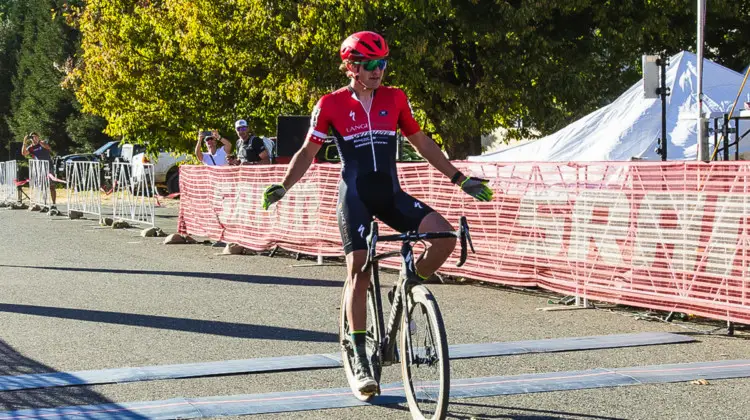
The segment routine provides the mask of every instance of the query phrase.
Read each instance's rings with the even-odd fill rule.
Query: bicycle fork
[[[399,330],[398,325],[401,319],[403,307],[403,293],[399,293],[403,287],[397,287],[394,295],[391,309],[387,326],[385,330],[388,334],[383,337],[383,364],[387,366],[395,362],[398,362],[398,358],[396,354],[396,346],[398,330]]]
[[[410,322],[408,310],[408,305],[407,292],[413,282],[411,279],[415,272],[412,249],[408,243],[403,243],[401,251],[404,263],[400,275],[401,280],[393,294],[393,300],[387,327],[387,334],[384,338],[383,349],[383,356],[384,365],[398,362],[399,356],[404,358],[404,355],[397,355],[396,348],[397,336],[400,329],[399,323],[405,328],[410,328]],[[411,334],[407,331],[403,331],[406,336],[406,345],[408,353],[412,354],[412,347]]]

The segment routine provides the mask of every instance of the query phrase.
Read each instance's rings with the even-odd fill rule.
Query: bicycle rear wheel
[[[363,401],[368,401],[376,394],[363,394],[359,392],[355,385],[353,368],[354,344],[351,340],[349,324],[346,309],[346,302],[347,290],[350,283],[348,279],[345,283],[342,294],[340,310],[340,328],[339,330],[342,353],[342,360],[347,380],[354,395],[359,399]],[[371,282],[367,292],[367,321],[366,328],[367,352],[370,362],[373,377],[379,384],[382,367],[380,359],[381,356],[379,347],[381,339],[380,333],[377,322],[377,307],[375,301],[375,296]]]
[[[419,285],[412,287],[408,295],[407,309],[410,321],[408,326],[404,315],[401,327],[400,347],[403,382],[410,410],[414,419],[444,419],[447,413],[450,383],[449,355],[445,328],[437,302],[427,288]],[[411,348],[408,348],[409,344],[407,337],[411,338]]]

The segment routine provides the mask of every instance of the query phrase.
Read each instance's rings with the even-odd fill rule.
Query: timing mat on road
[[[399,404],[406,401],[401,383],[383,385],[383,393],[368,403],[363,403],[352,396],[349,389],[345,388],[197,398],[180,398],[158,401],[20,410],[0,413],[0,420],[23,419],[43,419],[47,420],[77,418],[84,418],[88,420],[107,419],[149,419],[200,418],[273,413],[354,407],[368,404],[381,405]],[[682,382],[700,378],[710,380],[750,377],[750,359],[609,369],[595,369],[591,370],[452,380],[450,393],[452,399],[499,396],[504,395],[599,388],[634,385]]]
[[[0,376],[0,391],[11,391],[29,389],[119,383],[225,375],[332,368],[338,368],[342,366],[340,354],[333,353],[263,358],[197,363],[81,371],[73,372],[60,372],[11,376]],[[628,347],[691,342],[695,339],[676,334],[660,332],[550,339],[527,341],[452,345],[449,349],[450,358],[454,360],[459,359],[526,354]]]

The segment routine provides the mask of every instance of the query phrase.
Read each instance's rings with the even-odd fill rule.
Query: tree
[[[103,140],[101,130],[105,124],[100,118],[82,115],[73,92],[61,86],[67,67],[72,66],[72,59],[80,44],[78,31],[66,24],[62,16],[56,11],[65,3],[61,0],[27,0],[14,2],[14,11],[19,31],[16,39],[17,45],[10,95],[10,114],[8,121],[13,134],[18,140],[33,130],[48,139],[56,152],[65,153],[71,150],[96,148]]]
[[[12,140],[12,134],[8,125],[7,120],[10,115],[10,100],[12,88],[12,78],[15,73],[16,65],[16,57],[18,52],[20,41],[20,24],[21,20],[19,2],[14,0],[1,0],[0,3],[0,150],[6,150]],[[3,154],[0,160],[4,160],[6,154]]]
[[[474,0],[378,1],[303,0],[280,2],[257,0],[89,0],[85,9],[70,13],[83,34],[81,59],[71,77],[84,110],[106,118],[110,135],[149,140],[152,147],[189,148],[197,129],[215,127],[228,131],[235,117],[249,117],[257,132],[272,132],[277,115],[308,113],[321,94],[347,83],[339,68],[338,47],[346,35],[366,28],[382,33],[392,46],[386,82],[404,88],[425,130],[443,143],[453,159],[480,152],[480,136],[501,125],[517,136],[528,135],[531,128],[546,134],[610,101],[640,77],[640,56],[645,53],[689,49],[695,44],[695,6],[679,0],[550,0],[545,2],[522,0],[491,2]],[[733,65],[748,61],[746,5],[727,0],[711,1],[709,57],[718,55]],[[740,58],[729,58],[731,49],[741,50]]]

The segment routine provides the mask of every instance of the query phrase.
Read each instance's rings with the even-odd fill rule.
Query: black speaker
[[[310,116],[298,116],[278,116],[277,121],[277,141],[276,145],[277,151],[277,156],[282,157],[291,157],[302,147],[310,126]]]

